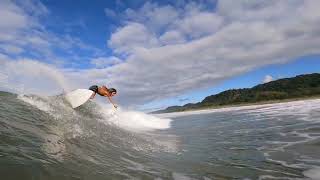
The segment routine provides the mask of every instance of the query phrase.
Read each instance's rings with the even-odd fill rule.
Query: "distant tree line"
[[[237,89],[233,89],[225,91],[215,95],[208,96],[202,101],[198,103],[192,103],[186,104],[182,106],[173,106],[169,107],[164,110],[156,111],[153,113],[164,113],[171,112],[184,111],[194,109],[199,109],[209,107],[215,107],[229,105],[233,105],[249,103],[263,102],[265,101],[280,100],[309,97],[320,95],[320,73],[314,73],[312,74],[301,75],[291,78],[287,78],[269,82],[264,84],[260,84],[251,88]]]

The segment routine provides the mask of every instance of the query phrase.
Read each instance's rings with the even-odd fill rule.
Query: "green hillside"
[[[301,75],[291,78],[287,78],[269,82],[270,83],[261,84],[251,88],[237,89],[233,89],[225,91],[215,95],[208,96],[202,101],[198,103],[191,103],[181,106],[173,106],[169,107],[164,110],[157,111],[153,113],[162,113],[182,111],[222,106],[231,105],[247,104],[251,103],[264,102],[276,100],[282,100],[300,98],[305,98],[320,95],[320,74],[318,73],[311,74]]]

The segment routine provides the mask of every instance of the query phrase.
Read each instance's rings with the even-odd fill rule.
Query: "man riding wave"
[[[93,99],[97,93],[98,94],[101,96],[107,97],[111,104],[116,108],[119,107],[113,102],[111,97],[115,96],[117,94],[117,90],[113,88],[107,88],[106,86],[102,86],[100,87],[96,85],[94,85],[89,88],[89,90],[90,90],[94,92],[91,96],[90,99]]]

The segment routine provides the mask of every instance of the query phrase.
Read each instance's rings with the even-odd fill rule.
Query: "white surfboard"
[[[86,89],[78,89],[66,94],[65,97],[67,101],[71,104],[72,108],[75,108],[80,106],[89,100],[91,96],[93,93],[93,91]]]

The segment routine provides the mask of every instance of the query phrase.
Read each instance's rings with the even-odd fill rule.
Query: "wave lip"
[[[120,109],[119,109],[115,111],[113,110],[102,110],[105,115],[108,117],[104,118],[108,121],[110,121],[115,124],[121,128],[132,131],[148,131],[166,129],[170,128],[170,124],[172,120],[167,118],[161,118],[141,112],[133,111],[124,111]]]
[[[104,118],[100,119],[99,120],[108,124],[112,123],[116,125],[121,128],[132,131],[145,131],[158,130],[170,128],[171,119],[158,117],[141,112],[135,111],[130,111],[119,108],[115,111],[110,105],[106,104],[96,103],[94,108],[91,109],[91,113],[95,113],[102,114]],[[65,102],[59,97],[44,97],[19,95],[18,99],[30,104],[45,112],[48,112],[55,117],[59,114],[66,114],[74,116],[78,110],[73,110],[69,104],[64,104]],[[60,101],[55,104],[54,101]],[[62,108],[58,106],[64,106]],[[73,118],[78,118],[77,116]],[[49,112],[54,111],[51,113]]]

